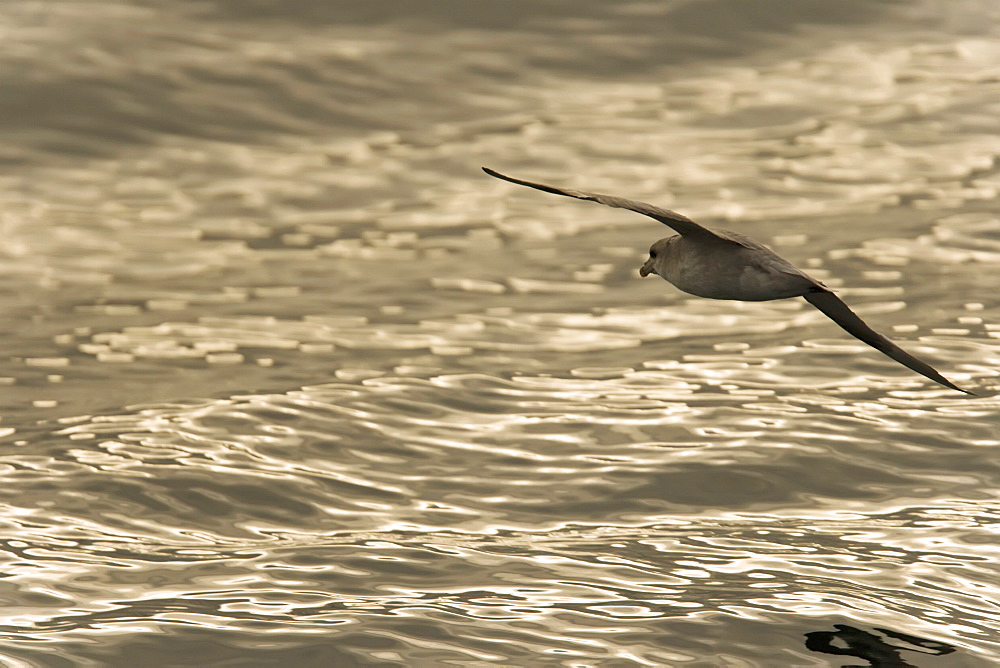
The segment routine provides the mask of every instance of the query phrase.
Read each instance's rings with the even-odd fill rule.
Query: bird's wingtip
[[[946,382],[940,384],[944,385],[949,388],[955,390],[964,394],[968,396],[975,397],[979,397],[982,396],[973,391],[966,389],[955,384],[945,378]]]
[[[481,169],[487,174],[498,179],[521,185],[527,185],[533,187],[537,187],[534,185],[505,175],[483,165]]]

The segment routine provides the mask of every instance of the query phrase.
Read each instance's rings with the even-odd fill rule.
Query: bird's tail
[[[929,365],[908,353],[890,340],[872,329],[838,297],[830,291],[817,291],[802,295],[806,300],[830,318],[851,335],[914,371],[942,385],[969,395],[976,396],[973,392],[961,388],[945,378]]]

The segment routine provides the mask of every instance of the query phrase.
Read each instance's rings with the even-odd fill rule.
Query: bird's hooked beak
[[[655,274],[656,272],[654,268],[654,258],[650,257],[639,270],[640,277],[646,277],[651,273]]]

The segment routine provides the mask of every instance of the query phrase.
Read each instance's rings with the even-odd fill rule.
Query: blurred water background
[[[999,299],[1000,5],[990,0],[616,1],[6,0],[0,7],[0,404],[0,658],[6,666],[844,666],[994,666],[1000,664]],[[529,178],[651,201],[760,240],[833,287],[871,323],[981,397],[972,399],[928,382],[855,340],[799,300],[751,304],[698,300],[636,273],[650,244],[669,230],[637,215],[513,187],[483,175],[480,164]]]

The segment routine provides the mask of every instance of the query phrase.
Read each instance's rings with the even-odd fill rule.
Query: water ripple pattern
[[[744,3],[732,0],[547,3],[359,3],[115,0],[82,3],[9,0],[0,9],[0,198],[0,341],[0,565],[0,662],[18,666],[145,665],[749,667],[871,665],[986,668],[1000,663],[1000,555],[997,550],[1000,332],[994,269],[1000,259],[997,7],[986,1]],[[971,399],[929,383],[850,337],[799,300],[743,304],[696,299],[636,274],[649,245],[667,232],[644,217],[513,188],[482,175],[481,164],[521,176],[654,202],[762,241],[836,290],[866,321],[980,396]]]

